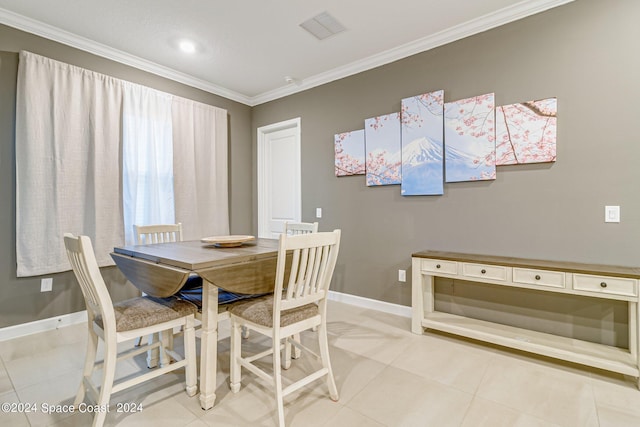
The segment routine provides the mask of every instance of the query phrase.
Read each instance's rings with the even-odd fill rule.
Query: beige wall
[[[428,249],[622,265],[640,265],[640,216],[638,123],[640,86],[640,57],[638,53],[640,2],[633,0],[581,0],[385,66],[253,108],[253,135],[257,127],[299,116],[302,128],[303,220],[313,220],[316,206],[323,208],[320,230],[343,229],[343,242],[333,290],[398,304],[410,305],[410,283],[397,283],[397,269],[409,269],[412,252]],[[364,177],[334,177],[333,134],[364,127],[365,118],[398,111],[402,98],[444,88],[445,102],[495,91],[497,105],[549,97],[558,97],[558,142],[557,163],[498,168],[496,181],[445,184],[445,196],[402,197],[398,186],[366,188]],[[439,281],[439,307],[584,338],[626,344],[626,304],[603,304],[591,298],[549,297],[541,294]],[[604,224],[604,205],[621,205],[621,224]]]
[[[84,310],[84,303],[80,290],[71,273],[54,274],[53,292],[40,293],[40,277],[16,279],[15,230],[15,165],[14,156],[15,88],[18,56],[17,51],[26,50],[68,63],[184,97],[227,109],[229,124],[229,141],[230,223],[232,233],[245,234],[252,230],[252,185],[251,174],[247,174],[252,154],[252,143],[250,129],[251,107],[127,66],[30,34],[0,25],[0,200],[0,303],[0,327],[18,324]],[[115,301],[134,295],[137,291],[130,285],[125,284],[125,280],[116,268],[108,268],[103,271]]]

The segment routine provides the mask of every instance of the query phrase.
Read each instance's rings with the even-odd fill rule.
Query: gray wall
[[[333,290],[403,305],[410,305],[410,283],[397,283],[397,269],[410,269],[410,254],[427,249],[619,265],[640,265],[640,199],[638,191],[640,146],[637,135],[640,64],[637,45],[640,35],[640,2],[633,0],[581,0],[364,73],[253,108],[253,138],[258,127],[299,116],[302,128],[303,220],[314,220],[315,207],[323,207],[320,230],[343,229],[343,241]],[[558,161],[552,164],[499,167],[496,181],[445,184],[445,196],[402,197],[398,186],[366,188],[364,176],[335,178],[333,168],[333,134],[363,128],[365,118],[398,111],[402,98],[444,88],[446,102],[495,91],[497,105],[549,97],[558,97]],[[438,308],[598,341],[602,340],[626,346],[626,304],[620,303],[604,304],[592,298],[554,296],[490,287],[475,287],[444,280],[438,282]],[[621,205],[621,224],[604,224],[604,205]]]
[[[84,302],[78,286],[71,272],[53,275],[53,292],[40,293],[40,277],[17,279],[16,274],[15,233],[15,165],[14,156],[15,92],[18,58],[17,51],[26,50],[68,63],[184,97],[227,109],[229,124],[229,139],[230,223],[232,233],[245,234],[252,228],[252,184],[251,175],[246,173],[252,154],[252,144],[250,129],[251,107],[112,61],[30,34],[0,25],[0,197],[1,201],[0,210],[0,327],[9,326],[84,310]],[[109,286],[114,300],[124,299],[138,293],[133,286],[127,284],[117,268],[104,268],[103,273]]]

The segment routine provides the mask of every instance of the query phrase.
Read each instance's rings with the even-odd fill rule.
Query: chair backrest
[[[300,222],[302,223],[285,222],[284,229],[284,233],[290,235],[294,235],[312,233],[316,233],[318,230],[318,222],[310,223],[306,223]]]
[[[170,242],[182,241],[182,226],[180,222],[176,224],[142,225],[134,225],[134,233],[136,237],[136,244],[150,244]]]
[[[74,236],[69,233],[65,233],[64,238],[64,242],[68,258],[78,282],[79,282],[86,304],[90,324],[97,315],[101,315],[103,320],[104,329],[108,329],[108,325],[113,325],[113,330],[115,330],[115,316],[111,299],[103,278],[100,272],[90,238],[87,236]]]
[[[279,311],[286,310],[326,299],[338,255],[341,235],[341,230],[335,230],[331,232],[310,233],[290,236],[283,233],[280,237],[274,297],[274,324],[279,324]],[[285,277],[288,251],[291,255],[291,265],[289,274]]]

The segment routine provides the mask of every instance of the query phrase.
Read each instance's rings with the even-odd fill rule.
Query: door
[[[300,117],[282,122],[258,128],[258,236],[268,238],[278,238],[282,231],[286,221],[301,222],[301,178],[300,155]]]

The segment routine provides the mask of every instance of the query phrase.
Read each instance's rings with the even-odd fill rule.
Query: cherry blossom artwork
[[[443,149],[444,103],[444,91],[440,90],[404,99],[401,101],[402,170],[401,194],[405,196],[420,195],[443,195],[444,189]]]
[[[444,104],[445,166],[445,174],[446,182],[456,182],[486,180],[492,180],[496,179],[495,110],[494,94],[492,93]]]
[[[361,175],[365,173],[365,138],[364,129],[352,131],[334,135],[335,163],[335,175],[338,177],[342,176]]]
[[[496,165],[502,165],[551,162],[556,161],[556,125],[557,101],[555,97],[540,100],[500,106],[496,108]]]
[[[366,173],[366,185],[371,186],[392,185],[401,183],[401,142],[400,113],[389,114],[365,120]]]

